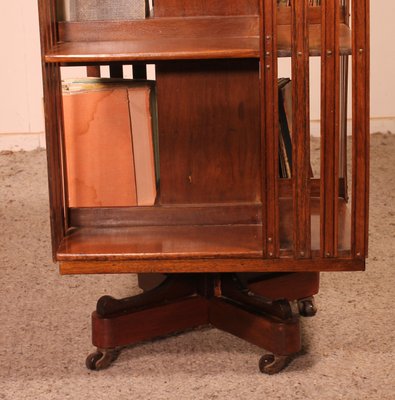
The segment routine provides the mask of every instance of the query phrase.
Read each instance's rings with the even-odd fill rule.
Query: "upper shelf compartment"
[[[183,59],[245,58],[259,58],[259,19],[257,15],[251,16],[239,16],[150,18],[145,20],[119,21],[60,22],[58,26],[59,36],[59,43],[52,47],[45,55],[45,62],[76,63],[123,61],[149,61]],[[287,14],[279,13],[277,30],[278,54],[281,57],[291,56],[291,29]],[[320,55],[321,31],[317,10],[309,16],[310,23],[310,55]],[[350,54],[350,29],[343,23],[340,30],[340,47],[343,54]]]

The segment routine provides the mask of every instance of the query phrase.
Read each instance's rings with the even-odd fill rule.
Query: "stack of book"
[[[93,207],[151,205],[155,203],[159,175],[156,120],[156,102],[154,82],[146,81],[86,78],[88,79],[63,81],[63,90],[64,135],[68,205],[72,207]]]

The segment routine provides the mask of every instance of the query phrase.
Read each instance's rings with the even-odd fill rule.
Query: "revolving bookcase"
[[[101,298],[92,317],[93,343],[99,349],[87,358],[87,367],[100,370],[111,363],[120,347],[199,326],[210,324],[264,348],[271,353],[260,360],[261,372],[276,373],[301,349],[299,317],[315,315],[313,296],[318,292],[319,271],[359,271],[365,268],[368,232],[369,140],[369,1],[324,0],[320,1],[294,0],[287,7],[274,0],[155,0],[151,16],[138,20],[65,21],[58,17],[56,0],[39,0],[53,259],[59,263],[61,274],[101,274],[138,273],[143,293],[127,299]],[[157,197],[154,205],[130,207],[69,207],[61,81],[63,70],[73,66],[87,66],[88,76],[100,76],[101,66],[108,66],[112,77],[121,77],[126,68],[133,68],[133,78],[145,78],[148,63],[155,70],[159,161]],[[290,176],[284,178],[278,173],[281,153],[278,80],[282,63],[289,63],[292,81],[291,114],[292,159]],[[310,126],[310,113],[314,95],[320,105],[320,153],[317,171],[312,172]],[[319,93],[311,93],[311,62],[319,62],[320,84],[312,86]]]

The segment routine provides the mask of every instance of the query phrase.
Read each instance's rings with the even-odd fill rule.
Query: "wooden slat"
[[[349,56],[345,55],[341,55],[340,86],[340,144],[339,157],[340,161],[339,168],[339,174],[341,183],[339,195],[347,201],[349,197],[348,190],[348,178],[347,155],[347,142],[348,130],[347,126],[348,118],[348,84],[349,62]]]
[[[343,54],[341,55],[341,61],[340,102],[341,115],[340,118],[340,129],[341,135],[339,158],[340,156],[340,166],[339,166],[342,183],[340,186],[340,191],[339,195],[343,197],[348,202],[349,196],[348,188],[349,182],[347,161],[348,159],[348,146],[347,142],[348,130],[348,98],[349,66],[349,55]],[[343,18],[341,17],[346,27],[350,28],[350,0],[342,0]],[[350,35],[350,55],[351,53],[351,33]],[[342,42],[342,38],[340,33],[339,41]],[[342,26],[340,26],[340,32],[341,32]]]
[[[259,0],[226,0],[226,3],[222,0],[155,0],[154,9],[155,13],[155,17],[174,16],[184,17],[198,15],[233,15],[254,14],[258,14],[259,10]]]
[[[353,58],[352,82],[353,92],[353,164],[352,169],[353,173],[352,192],[352,253],[355,258],[362,258],[367,256],[368,226],[369,203],[368,199],[369,189],[369,82],[369,0],[353,0],[352,5],[352,26]]]
[[[301,0],[292,3],[292,75],[293,83],[292,87],[293,141],[293,163],[292,167],[293,187],[293,245],[295,258],[309,258],[311,254],[310,197],[310,144],[309,125],[310,121],[309,116],[309,52],[307,18],[307,0]]]
[[[321,230],[320,234],[321,252],[322,257],[336,257],[338,244],[338,208],[339,186],[339,138],[340,116],[340,65],[339,42],[340,8],[336,7],[334,2],[329,0],[322,0],[322,28],[321,87],[321,198]]]
[[[67,217],[63,201],[64,197],[62,175],[63,167],[61,154],[62,144],[61,134],[62,130],[62,122],[60,86],[60,69],[58,64],[46,64],[42,61],[43,81],[44,105],[46,139],[48,174],[50,206],[51,237],[53,258],[56,259],[56,252],[65,234]],[[55,27],[55,16],[54,1],[39,0],[40,35],[42,59],[46,53],[57,41],[57,35]]]
[[[258,224],[262,224],[261,205],[257,202],[256,204],[202,205],[160,206],[150,207],[85,208],[74,208],[70,209],[70,225],[74,227],[102,227],[137,226],[159,226],[164,225],[168,226],[181,225],[193,225]]]
[[[223,259],[219,258],[213,259],[187,260],[146,260],[107,262],[83,262],[79,261],[63,262],[60,263],[60,272],[65,275],[82,274],[103,274],[126,273],[153,273],[186,272],[199,273],[210,272],[278,272],[333,271],[363,271],[365,268],[365,259],[335,258],[322,259],[321,257],[306,259],[301,259],[296,262],[292,257],[284,258],[278,259]]]
[[[94,66],[88,66],[86,67],[87,71],[87,76],[90,77],[101,77],[100,66],[92,65]]]
[[[260,54],[261,77],[260,84],[261,91],[260,95],[261,103],[261,143],[262,175],[264,184],[262,186],[262,199],[264,210],[264,216],[265,223],[263,226],[263,239],[264,257],[279,257],[279,214],[278,181],[278,106],[277,63],[276,18],[277,4],[272,0],[260,0],[261,13],[260,42],[261,43]]]

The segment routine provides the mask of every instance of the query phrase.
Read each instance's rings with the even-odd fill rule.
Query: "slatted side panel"
[[[352,15],[352,50],[353,62],[352,66],[353,110],[353,152],[352,170],[353,174],[352,191],[352,239],[351,244],[353,258],[363,258],[367,256],[368,222],[369,165],[369,48],[369,0],[353,0],[351,5]]]
[[[261,100],[262,164],[262,174],[264,181],[262,197],[264,206],[265,221],[263,234],[264,242],[264,255],[270,258],[279,257],[280,246],[279,241],[279,208],[278,185],[278,125],[278,105],[277,64],[276,22],[277,18],[277,5],[276,0],[260,0],[261,11],[260,26],[260,58],[261,74],[260,78],[261,96]]]
[[[339,39],[340,9],[337,4],[339,0],[322,0],[321,74],[321,190],[320,247],[322,257],[336,257],[338,252],[338,215],[339,179],[339,133],[340,121],[340,58]]]
[[[67,228],[67,217],[64,204],[65,197],[62,172],[64,169],[62,154],[62,131],[63,127],[62,108],[60,81],[60,68],[58,64],[45,64],[43,61],[43,82],[45,117],[46,139],[50,203],[50,212],[52,244],[53,256],[55,260],[57,250]],[[52,0],[39,0],[40,35],[41,39],[42,54],[44,55],[57,41],[55,2]]]
[[[307,258],[311,257],[311,232],[310,209],[310,155],[309,120],[309,50],[307,16],[308,0],[296,0],[292,2],[291,10],[292,18],[291,24],[292,34],[292,73],[293,85],[292,89],[293,139],[293,163],[292,167],[293,185],[293,240],[294,254],[295,258]]]
[[[349,55],[341,55],[340,72],[340,144],[339,157],[340,161],[339,170],[339,175],[341,179],[341,183],[339,189],[339,196],[343,198],[347,201],[349,200],[348,185],[347,150],[347,140],[348,130],[347,126],[348,114],[348,90],[349,68]],[[341,22],[344,22],[348,27],[350,22],[349,13],[349,0],[341,0],[342,9],[340,14]]]

